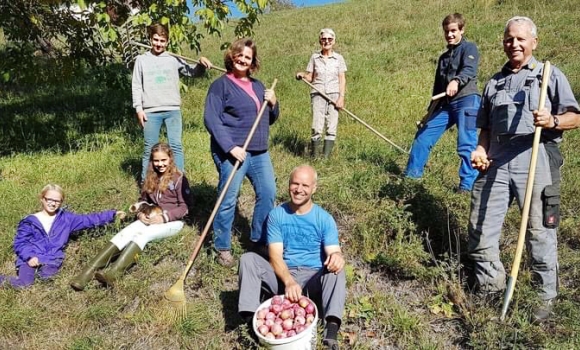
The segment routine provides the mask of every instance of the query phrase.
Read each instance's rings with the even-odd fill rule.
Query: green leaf
[[[87,8],[87,6],[85,0],[76,0],[76,2],[79,6],[81,10],[86,10]]]

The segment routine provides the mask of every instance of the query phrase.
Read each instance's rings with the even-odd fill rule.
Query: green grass
[[[527,322],[536,300],[526,262],[522,268],[507,321],[497,321],[502,302],[497,300],[478,300],[463,288],[468,270],[464,270],[470,198],[452,192],[458,181],[454,129],[444,135],[433,151],[425,177],[420,182],[400,179],[407,157],[343,113],[340,118],[337,144],[332,160],[313,162],[304,155],[309,141],[311,114],[307,85],[293,79],[296,71],[303,70],[311,53],[316,50],[318,29],[331,26],[337,34],[337,48],[348,64],[346,108],[406,150],[414,138],[415,122],[423,115],[430,94],[437,57],[445,48],[439,22],[450,12],[462,12],[467,20],[466,36],[477,43],[482,56],[479,74],[479,88],[505,61],[500,41],[504,24],[512,15],[528,15],[538,24],[540,41],[536,56],[557,66],[566,73],[574,91],[580,91],[580,60],[576,44],[580,39],[580,28],[575,24],[580,12],[575,1],[520,0],[434,1],[359,0],[321,7],[284,10],[263,17],[255,35],[263,68],[256,76],[268,86],[277,78],[276,92],[281,104],[281,118],[271,129],[271,150],[277,181],[279,203],[286,199],[287,176],[294,166],[309,162],[319,170],[320,184],[315,199],[337,219],[348,262],[348,300],[340,336],[345,349],[438,349],[531,348],[568,349],[580,347],[579,297],[580,197],[580,158],[574,150],[580,139],[578,131],[567,132],[561,149],[565,158],[562,213],[563,219],[559,234],[561,292],[554,321],[542,326]],[[237,305],[237,270],[219,267],[209,244],[204,246],[186,282],[188,314],[182,322],[169,321],[163,293],[177,280],[216,200],[217,174],[209,152],[209,138],[202,121],[203,102],[208,86],[219,74],[213,71],[204,79],[187,81],[188,89],[183,98],[185,160],[195,202],[189,224],[179,236],[150,244],[135,265],[114,290],[101,289],[94,281],[83,293],[74,292],[67,283],[124,223],[85,233],[71,241],[63,269],[53,281],[38,283],[28,290],[0,289],[0,349],[81,349],[247,349],[257,347],[235,313]],[[12,243],[16,225],[23,216],[39,209],[37,193],[48,182],[58,183],[66,190],[68,207],[80,213],[111,208],[127,209],[137,196],[136,178],[140,170],[142,135],[131,108],[130,85],[121,66],[90,70],[77,63],[70,66],[38,60],[30,62],[10,62],[21,71],[16,85],[0,85],[0,217],[0,274],[14,274]],[[253,199],[252,187],[245,183],[240,196],[234,234],[234,253],[241,255],[249,229]],[[510,208],[504,228],[501,257],[510,269],[520,218],[517,208]],[[223,67],[218,37],[204,40],[202,54]]]

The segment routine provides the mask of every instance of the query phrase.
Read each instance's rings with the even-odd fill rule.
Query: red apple
[[[270,330],[272,334],[276,336],[277,335],[281,334],[283,332],[283,328],[281,324],[274,324],[271,328]]]
[[[282,322],[283,329],[287,331],[292,329],[294,325],[294,321],[291,319],[285,319],[283,323]]]
[[[258,330],[260,334],[265,336],[270,331],[268,326],[264,325],[263,325],[259,327],[258,326]]]
[[[306,323],[306,319],[302,316],[296,316],[294,319],[295,324],[298,325],[304,325]]]
[[[266,316],[268,312],[269,312],[267,308],[262,308],[264,309],[260,309],[256,314],[257,319],[265,319]]]
[[[270,311],[276,314],[277,315],[282,309],[282,305],[280,304],[272,304],[270,307]]]
[[[271,304],[274,305],[282,305],[284,299],[283,297],[279,295],[274,295],[276,296],[272,297]]]
[[[291,310],[285,309],[287,310],[282,310],[279,316],[281,319],[285,320],[289,318],[291,318],[292,314],[291,315]]]

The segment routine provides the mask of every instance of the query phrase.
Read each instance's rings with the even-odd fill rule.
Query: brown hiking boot
[[[235,260],[233,256],[229,250],[225,250],[223,251],[219,251],[217,260],[219,264],[225,267],[233,267],[235,263]]]

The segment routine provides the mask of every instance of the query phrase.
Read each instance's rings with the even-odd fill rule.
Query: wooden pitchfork
[[[504,320],[514,291],[522,255],[525,242],[525,238],[527,229],[535,176],[538,152],[542,128],[536,125],[532,147],[532,151],[529,170],[529,175],[527,179],[525,197],[522,212],[522,217],[516,250],[510,274],[508,278],[501,313],[500,320]],[[546,61],[543,68],[542,80],[538,110],[544,109],[546,99],[551,67],[550,62]]]
[[[409,154],[409,151],[406,150],[397,145],[361,119],[346,109],[342,107],[341,111],[343,111],[355,120],[364,125],[368,129],[400,151],[406,154]],[[335,101],[331,99],[328,95],[318,89],[313,85],[309,82],[302,78],[298,78],[296,79],[301,80],[309,86],[329,102],[335,106]]]
[[[218,210],[233,179],[241,163],[239,160],[237,160],[215,204],[212,212],[200,236],[188,261],[185,269],[175,284],[164,293],[165,299],[169,301],[174,311],[174,319],[184,319],[186,312],[186,299],[184,291],[184,283],[187,276],[190,271],[216,215]],[[242,148],[245,152],[257,128],[268,103],[264,101]],[[277,83],[277,79],[274,79],[271,89],[273,91]]]

